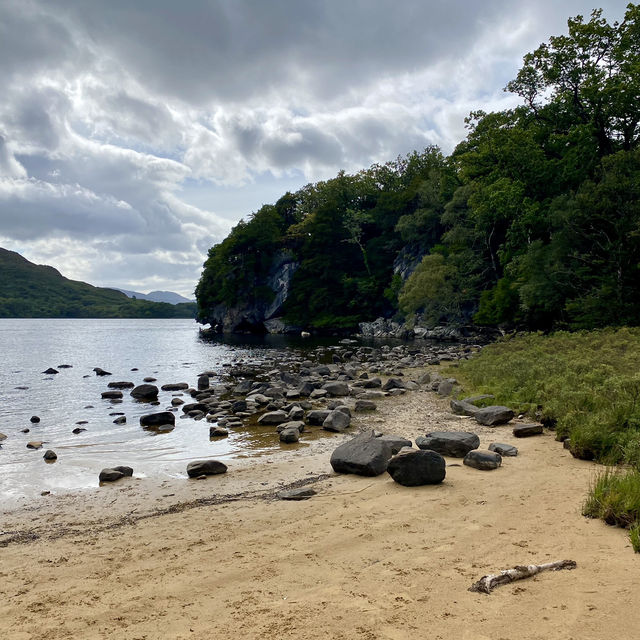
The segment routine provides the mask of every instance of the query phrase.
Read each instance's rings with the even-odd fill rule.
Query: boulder
[[[285,422],[289,420],[288,416],[286,412],[279,410],[264,413],[258,420],[258,423],[262,425],[278,425]]]
[[[39,417],[34,415],[30,418],[30,422],[35,424],[40,422],[40,418]]]
[[[2,433],[0,433],[0,441],[2,441],[6,439],[7,438],[6,434]]]
[[[220,426],[215,425],[210,427],[209,432],[209,437],[212,438],[228,437],[229,433],[228,430]]]
[[[124,477],[124,473],[115,469],[111,468],[102,469],[99,475],[99,483],[108,482],[114,482]]]
[[[392,377],[388,379],[382,387],[383,391],[388,391],[392,389],[404,389],[405,387],[404,383],[401,379]]]
[[[93,370],[96,374],[98,376],[107,376],[112,375],[111,373],[99,367],[95,367]]]
[[[453,388],[453,383],[449,380],[444,380],[439,383],[437,389],[437,393],[442,396],[448,396],[452,394]]]
[[[209,388],[209,376],[207,375],[201,375],[200,377],[199,375],[197,382],[197,386],[198,390],[204,390]]]
[[[373,411],[377,409],[377,406],[375,402],[371,400],[362,399],[358,399],[355,403],[355,412],[362,411]]]
[[[109,382],[107,386],[111,389],[129,389],[134,387],[135,386],[133,382],[125,381],[115,381],[113,382]]]
[[[123,476],[127,477],[131,477],[133,474],[133,468],[132,468],[128,466],[115,466],[111,468],[123,474]]]
[[[42,441],[31,441],[27,443],[26,448],[31,449],[39,449],[42,447],[43,443]]]
[[[489,407],[478,409],[473,416],[477,423],[486,426],[493,426],[508,423],[514,416],[514,412],[509,408],[502,406],[489,406]]]
[[[195,403],[188,403],[182,405],[182,411],[187,414],[189,414],[194,411],[199,412],[206,413],[208,410],[208,405],[200,402]]]
[[[140,425],[144,427],[155,427],[161,425],[168,424],[175,425],[175,414],[169,411],[164,411],[140,416]]]
[[[432,450],[442,455],[453,457],[463,457],[470,451],[477,448],[481,442],[476,434],[468,432],[432,432],[425,435],[427,436],[416,438],[416,444],[420,449],[427,450]]]
[[[350,425],[351,417],[339,408],[329,412],[322,424],[324,430],[336,432],[342,432]]]
[[[501,443],[492,443],[488,447],[489,451],[495,452],[499,454],[504,457],[513,457],[517,456],[518,450],[515,446],[507,444]]]
[[[387,470],[395,482],[405,486],[417,486],[441,483],[445,477],[446,473],[446,464],[444,458],[437,452],[430,450],[419,450],[404,448],[389,461]]]
[[[472,450],[464,457],[463,464],[479,470],[492,470],[497,468],[501,465],[502,459],[499,453],[488,451]]]
[[[166,391],[178,391],[187,390],[189,387],[188,383],[184,382],[179,383],[171,383],[165,384],[161,386],[161,390]]]
[[[330,464],[336,473],[349,473],[366,476],[377,476],[385,471],[392,454],[390,445],[380,438],[376,438],[373,431],[361,434],[337,447],[331,455]]]
[[[279,434],[286,429],[295,428],[301,434],[304,430],[304,426],[305,426],[303,421],[288,421],[277,426],[276,430]]]
[[[52,450],[47,450],[44,454],[43,456],[44,460],[49,461],[53,461],[57,460],[57,454]]]
[[[543,425],[533,423],[535,424],[525,424],[519,425],[513,428],[513,435],[520,438],[524,437],[528,437],[536,435],[539,435],[543,433]]]
[[[159,391],[157,386],[150,384],[141,384],[132,389],[130,395],[135,399],[147,401],[152,400],[156,400],[158,396]]]
[[[113,420],[113,423],[119,425],[126,424],[126,416],[120,416]]]
[[[55,369],[53,368],[49,368],[41,373],[44,373],[42,374],[51,375],[60,373]]]
[[[227,466],[222,462],[214,460],[201,460],[190,462],[187,466],[187,473],[190,478],[198,477],[204,475],[213,475],[225,473],[227,470]]]

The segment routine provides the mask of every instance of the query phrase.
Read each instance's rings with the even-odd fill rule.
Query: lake
[[[204,371],[224,373],[225,365],[246,361],[273,361],[275,366],[284,349],[310,350],[320,346],[334,344],[335,340],[314,341],[278,336],[257,337],[203,338],[196,322],[183,319],[138,320],[36,319],[0,319],[0,432],[8,436],[0,444],[0,495],[3,499],[34,495],[44,490],[58,492],[98,486],[98,473],[102,468],[120,464],[132,466],[137,477],[186,477],[186,465],[189,460],[204,458],[228,459],[274,453],[282,447],[273,427],[254,427],[233,431],[223,440],[209,441],[209,422],[177,419],[173,432],[158,434],[143,430],[139,425],[139,416],[169,407],[175,392],[160,392],[158,407],[134,401],[124,389],[122,404],[101,399],[110,381],[129,381],[140,385],[147,376],[156,377],[158,387],[167,383],[186,382],[195,388],[198,374]],[[58,461],[48,464],[43,459],[44,450],[51,448],[58,454]],[[25,445],[31,440],[46,441],[42,449],[30,451]],[[115,425],[113,413],[126,414],[127,424]],[[114,375],[97,377],[93,367],[101,367]],[[73,430],[82,421],[86,430],[74,435]],[[60,372],[55,375],[43,374],[50,366]],[[30,417],[40,417],[40,423],[31,424]],[[308,446],[303,436],[298,447]]]

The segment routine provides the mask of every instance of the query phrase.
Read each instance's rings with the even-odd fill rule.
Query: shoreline
[[[515,441],[521,453],[493,472],[483,472],[463,466],[460,459],[447,458],[447,476],[441,485],[409,488],[395,484],[388,474],[372,478],[333,474],[328,462],[331,451],[357,429],[370,427],[413,438],[429,430],[462,429],[478,433],[483,449],[493,440],[512,442],[511,426],[483,427],[447,412],[448,400],[424,390],[382,400],[377,411],[360,419],[351,432],[281,457],[276,454],[209,479],[165,481],[154,487],[143,479],[70,496],[47,496],[30,508],[2,513],[2,530],[30,531],[40,537],[13,541],[0,548],[0,630],[11,639],[108,638],[119,634],[139,638],[177,638],[238,635],[244,637],[406,639],[428,629],[435,638],[569,638],[636,637],[640,627],[634,566],[639,566],[625,531],[582,517],[579,509],[598,465],[573,459],[550,434]],[[546,574],[497,589],[489,596],[466,591],[482,575],[521,564],[563,560],[577,560],[577,570]],[[284,502],[272,497],[283,485],[311,480],[318,494],[306,502]]]

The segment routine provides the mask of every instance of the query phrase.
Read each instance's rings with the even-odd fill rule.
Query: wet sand
[[[348,435],[319,440],[299,450],[230,463],[228,474],[201,480],[169,480],[158,485],[146,479],[127,479],[110,486],[66,496],[49,495],[0,514],[0,637],[13,640],[79,638],[359,638],[369,640],[426,637],[437,639],[630,639],[640,637],[639,557],[633,553],[626,532],[580,516],[580,508],[597,465],[573,459],[550,434],[518,441],[511,436],[511,427],[485,428],[447,413],[448,401],[421,390],[379,402],[379,411],[356,419],[354,428],[372,428],[413,438],[430,430],[461,429],[477,432],[484,448],[493,440],[517,444],[519,457],[505,459],[497,471],[480,472],[448,457],[447,477],[442,485],[413,488],[399,487],[386,473],[376,479],[332,474],[329,453]],[[578,569],[545,574],[496,589],[491,595],[469,593],[468,587],[483,575],[518,565],[564,559],[577,560]],[[274,497],[279,487],[310,483],[319,493],[307,502],[283,502]]]

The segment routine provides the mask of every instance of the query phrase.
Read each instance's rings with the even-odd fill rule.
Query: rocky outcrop
[[[253,300],[239,301],[236,305],[230,306],[219,304],[205,311],[206,320],[215,332],[246,333],[299,333],[302,328],[289,325],[282,318],[284,304],[288,297],[293,276],[299,265],[288,251],[280,251],[275,257],[260,286],[273,292],[273,296],[267,300]]]

